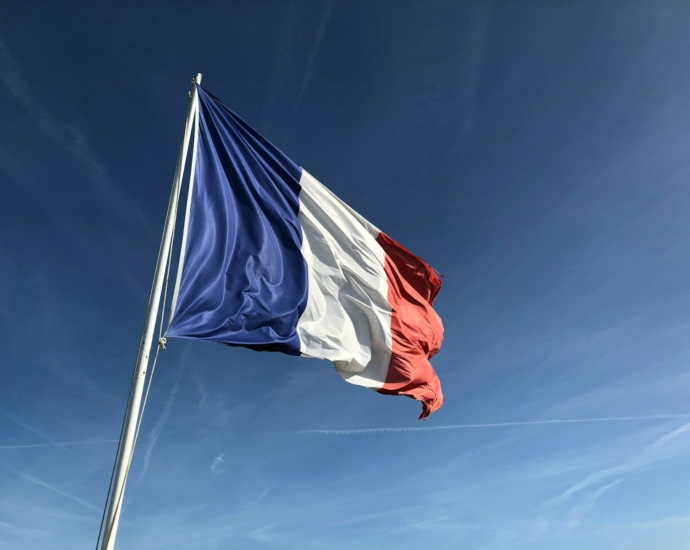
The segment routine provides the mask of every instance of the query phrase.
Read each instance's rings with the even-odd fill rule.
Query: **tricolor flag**
[[[345,381],[391,395],[405,395],[423,402],[423,419],[443,404],[440,382],[428,359],[438,352],[443,338],[443,326],[432,305],[442,283],[432,267],[367,221],[199,85],[196,150],[182,248],[181,268],[173,300],[173,315],[166,335],[329,360]]]

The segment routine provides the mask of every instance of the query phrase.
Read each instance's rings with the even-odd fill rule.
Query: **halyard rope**
[[[128,477],[134,451],[137,441],[152,381],[160,350],[165,350],[166,339],[163,335],[163,324],[165,316],[165,309],[172,259],[172,252],[174,241],[174,232],[171,240],[166,270],[166,274],[160,316],[158,341],[154,357],[148,377],[146,388],[139,414],[133,443],[131,451],[127,461],[127,467],[124,480],[117,503],[116,510],[120,507],[126,481]],[[107,505],[112,489],[114,477],[122,442],[126,419],[126,415],[124,416],[116,453],[116,457],[111,474],[108,490],[106,497],[106,504],[101,519],[96,546],[96,550],[98,550],[102,535]],[[129,403],[132,397],[130,392],[127,404],[126,410],[129,410]]]

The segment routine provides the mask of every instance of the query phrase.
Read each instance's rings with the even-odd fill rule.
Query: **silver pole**
[[[146,313],[128,401],[119,453],[116,460],[116,468],[110,495],[106,508],[105,522],[100,550],[113,550],[115,542],[127,476],[134,448],[141,403],[145,380],[165,276],[175,225],[179,196],[195,111],[198,107],[197,86],[201,81],[201,73],[194,78],[187,114],[185,128],[176,167],[171,194],[150,295]]]

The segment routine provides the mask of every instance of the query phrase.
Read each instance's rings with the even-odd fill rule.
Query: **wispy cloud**
[[[128,288],[134,296],[144,302],[148,297],[148,289],[138,281],[126,267],[127,263],[123,261],[111,262],[109,266],[104,260],[103,242],[99,237],[86,234],[76,226],[66,222],[61,212],[55,209],[51,197],[37,191],[31,197],[37,210],[37,214],[43,219],[51,221],[58,232],[71,241],[82,257],[90,259],[93,266],[104,276]],[[34,179],[33,175],[27,172],[26,166],[17,160],[7,150],[0,150],[0,167],[7,175],[6,182],[15,181],[17,186],[25,191]],[[114,247],[106,254],[121,257],[121,251]],[[38,263],[39,259],[33,258]]]
[[[17,62],[4,42],[0,38],[0,79],[12,96],[39,128],[44,135],[69,153],[85,172],[102,198],[104,206],[114,211],[119,217],[144,230],[153,238],[155,234],[150,227],[142,211],[135,202],[124,194],[122,190],[112,184],[105,168],[91,151],[86,133],[78,127],[58,120],[32,96],[27,83]]]
[[[21,427],[25,430],[35,435],[48,442],[49,442],[49,446],[57,444],[51,437],[41,430],[29,424],[15,416],[4,412],[0,411],[0,415],[1,415],[10,420]]]
[[[261,485],[261,490],[257,496],[254,502],[254,506],[260,506],[265,497],[271,492],[271,490],[265,478],[255,471],[247,469],[244,473],[256,479]]]
[[[472,21],[465,45],[461,52],[461,63],[463,78],[461,97],[457,100],[463,105],[465,114],[464,119],[458,129],[459,133],[457,141],[452,144],[448,152],[448,157],[465,157],[469,149],[468,145],[474,131],[479,90],[487,47],[487,36],[489,32],[490,21],[494,8],[492,0],[475,3],[471,13]]]
[[[588,494],[575,506],[570,511],[568,525],[572,528],[577,527],[582,522],[584,517],[595,505],[598,499],[611,489],[622,482],[622,479],[618,479]]]
[[[512,427],[540,425],[596,423],[617,422],[632,422],[649,421],[669,419],[686,418],[690,417],[690,413],[684,414],[665,414],[640,416],[611,417],[576,419],[561,419],[526,421],[491,423],[462,424],[441,426],[409,427],[370,428],[358,429],[330,430],[319,429],[297,431],[288,433],[327,435],[360,435],[386,433],[424,432],[429,431],[465,429]]]
[[[646,467],[659,460],[664,458],[666,449],[664,447],[669,443],[681,435],[690,431],[690,423],[686,423],[680,427],[666,434],[647,447],[636,457],[622,462],[615,466],[597,471],[587,476],[581,481],[573,485],[554,498],[549,500],[546,504],[550,506],[564,503],[577,493],[588,487],[605,479],[639,470]]]
[[[18,64],[5,43],[0,36],[0,81],[39,129],[52,143],[67,153],[86,175],[91,185],[78,188],[79,195],[93,189],[99,198],[93,202],[150,239],[155,240],[156,236],[138,203],[121,188],[113,184],[104,166],[91,151],[86,133],[76,126],[59,121],[42,105],[33,96]],[[148,292],[132,275],[123,262],[114,262],[115,270],[104,266],[101,249],[104,243],[100,240],[97,247],[90,237],[70,224],[57,212],[50,197],[36,189],[32,197],[44,218],[52,220],[57,228],[75,243],[86,257],[90,258],[98,270],[129,288],[135,296],[146,299]],[[25,192],[34,179],[23,165],[6,152],[0,152],[0,166],[18,181]],[[122,252],[113,244],[109,254],[119,256]],[[112,239],[106,235],[106,242],[112,243]]]
[[[672,431],[655,441],[653,444],[648,447],[647,451],[652,453],[659,449],[686,432],[690,431],[690,423],[687,423]]]
[[[78,497],[56,487],[49,483],[27,473],[18,471],[8,467],[4,466],[6,470],[34,484],[42,487],[71,500],[79,504],[84,507],[97,512],[101,512],[101,509],[90,503]]]
[[[287,3],[287,12],[284,17],[283,24],[283,29],[280,36],[275,64],[272,73],[269,88],[269,93],[264,113],[263,124],[264,131],[268,131],[273,107],[282,89],[289,72],[292,45],[296,34],[299,17],[297,2],[291,1]]]
[[[0,533],[7,533],[13,535],[26,536],[30,536],[34,533],[34,529],[28,529],[19,527],[8,522],[0,520]]]
[[[181,357],[181,365],[179,369],[173,386],[167,399],[161,415],[148,436],[148,445],[144,457],[144,464],[139,479],[139,483],[143,478],[147,471],[148,467],[155,445],[163,430],[167,422],[178,392],[180,382],[184,369],[184,359],[187,347]]]
[[[200,367],[193,369],[192,376],[196,384],[197,389],[200,395],[198,404],[198,408],[201,409],[204,407],[209,397],[209,392],[205,388],[203,384],[199,373]]]
[[[273,525],[267,525],[254,529],[249,532],[247,536],[259,542],[266,543],[274,542],[276,540],[276,536],[273,533],[275,526]]]
[[[636,453],[627,451],[631,457],[612,466],[599,469],[587,475],[582,479],[541,504],[539,513],[533,522],[529,540],[533,542],[548,532],[559,527],[570,529],[577,527],[583,520],[587,513],[604,494],[624,480],[625,475],[632,474],[648,468],[658,462],[671,456],[677,449],[671,448],[669,444],[690,430],[690,422],[663,435]],[[588,489],[600,485],[598,487],[577,500],[578,496]],[[571,501],[575,502],[568,510],[564,510],[564,506]],[[565,520],[561,515],[566,513]]]
[[[55,448],[77,446],[106,443],[113,443],[117,441],[113,439],[104,439],[100,440],[90,440],[66,442],[56,442],[36,444],[0,445],[0,450],[7,449],[20,449],[43,448]]]
[[[310,82],[316,60],[335,5],[335,0],[328,0],[324,6],[322,15],[317,29],[315,38],[305,68],[299,90],[292,107],[288,128],[287,136],[290,137],[291,132],[295,119],[303,98]]]
[[[217,456],[214,459],[210,468],[213,473],[217,475],[218,474],[223,472],[222,465],[224,462],[224,456],[225,455],[221,454]]]

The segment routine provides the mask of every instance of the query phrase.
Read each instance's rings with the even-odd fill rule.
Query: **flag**
[[[198,85],[198,138],[195,169],[183,242],[183,263],[167,336],[210,341],[262,351],[276,351],[331,361],[345,381],[391,395],[404,395],[422,401],[424,418],[444,403],[440,383],[429,359],[440,350],[444,326],[432,306],[442,283],[432,267],[371,224],[258,133],[220,101]]]

